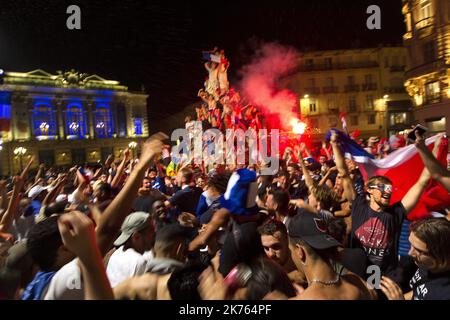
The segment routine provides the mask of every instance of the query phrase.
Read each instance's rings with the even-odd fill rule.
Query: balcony
[[[419,39],[423,38],[429,35],[433,32],[434,21],[434,17],[429,17],[418,21],[415,25],[416,32],[415,34]]]
[[[403,87],[385,87],[383,90],[384,93],[387,94],[402,94],[402,93],[406,94],[406,89]]]
[[[328,112],[331,113],[337,113],[339,112],[339,108],[336,106],[328,106]]]
[[[305,90],[305,94],[320,94],[320,88],[318,87],[308,87],[303,90]]]
[[[338,91],[339,91],[337,86],[325,86],[327,87],[322,87],[322,91],[324,94],[331,93],[338,93]]]
[[[379,67],[379,64],[375,61],[361,61],[363,62],[342,63],[324,64],[302,65],[298,68],[298,71],[317,71],[336,70],[345,69],[366,68],[370,68]]]
[[[405,70],[405,66],[391,66],[390,68],[390,72],[404,72]]]
[[[443,60],[435,60],[433,61],[429,61],[424,63],[424,64],[416,66],[410,69],[405,72],[405,79],[408,79],[421,76],[425,74],[426,74],[438,71],[442,68],[446,68]]]
[[[356,92],[360,91],[360,86],[355,84],[348,84],[347,86],[346,84],[344,88],[345,92]]]
[[[377,90],[377,84],[375,83],[365,83],[361,85],[361,91],[372,91]]]
[[[433,25],[433,21],[435,20],[431,16],[420,20],[416,22],[415,27],[417,31],[418,31],[425,28]]]

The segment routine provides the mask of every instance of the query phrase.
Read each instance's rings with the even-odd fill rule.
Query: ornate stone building
[[[407,48],[410,60],[410,65],[405,74],[405,86],[414,103],[413,111],[416,120],[429,128],[431,132],[445,131],[450,133],[450,0],[403,0],[403,6],[402,10],[406,25],[406,32],[403,37],[405,47]]]
[[[0,174],[9,174],[17,172],[33,154],[39,160],[35,163],[62,166],[104,160],[110,154],[117,156],[132,142],[138,142],[148,136],[147,107],[147,94],[131,92],[117,81],[107,80],[95,75],[82,74],[72,70],[64,73],[59,71],[55,76],[39,69],[27,73],[11,72],[0,73]]]

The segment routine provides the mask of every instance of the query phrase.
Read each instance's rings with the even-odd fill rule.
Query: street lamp
[[[135,141],[131,141],[133,142],[130,142],[128,146],[132,153],[132,158],[134,158],[134,150],[137,146],[137,143]]]
[[[27,149],[23,147],[17,147],[19,148],[15,148],[13,152],[14,152],[15,155],[19,157],[20,165],[20,169],[22,172],[23,168],[23,163],[22,159],[25,154],[27,151]]]

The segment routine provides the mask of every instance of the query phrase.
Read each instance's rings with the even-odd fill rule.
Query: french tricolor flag
[[[424,164],[415,146],[411,145],[401,148],[393,152],[383,159],[374,159],[374,156],[368,153],[354,141],[345,134],[333,128],[338,134],[342,148],[348,158],[351,158],[357,162],[365,181],[369,178],[376,175],[386,176],[393,182],[394,190],[391,199],[391,204],[400,201],[407,192],[418,180],[424,168]],[[414,220],[429,216],[431,212],[444,210],[450,202],[450,195],[443,186],[432,180],[421,197],[420,201],[413,211],[408,214],[408,220]],[[446,159],[448,147],[448,139],[443,139],[437,155],[438,160],[446,167]],[[425,143],[431,151],[438,136],[436,135],[428,138]],[[331,136],[331,130],[326,134],[326,139],[329,140]]]
[[[220,199],[221,205],[235,215],[252,215],[258,213],[259,210],[256,204],[256,200],[258,188],[256,181],[256,172],[246,169],[240,169],[233,173],[228,182],[226,192]]]

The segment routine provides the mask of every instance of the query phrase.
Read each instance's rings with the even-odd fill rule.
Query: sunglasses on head
[[[378,185],[372,185],[368,187],[371,189],[376,189],[382,192],[393,192],[393,190],[394,190],[392,185],[380,184],[376,184]]]

